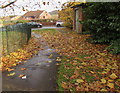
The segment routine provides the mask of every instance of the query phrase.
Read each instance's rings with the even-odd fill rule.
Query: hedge
[[[116,54],[120,53],[120,2],[103,2],[99,3],[95,2],[93,3],[86,3],[87,7],[83,9],[83,14],[84,12],[85,19],[84,21],[80,21],[84,26],[82,27],[86,27],[84,29],[88,31],[89,29],[91,36],[93,44],[94,43],[104,44],[108,44],[110,45],[107,49],[111,51],[109,52]]]

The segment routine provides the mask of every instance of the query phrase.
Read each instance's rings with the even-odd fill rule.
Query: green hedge
[[[87,3],[86,5],[87,7],[83,9],[83,12],[85,16],[85,20],[81,22],[84,26],[85,27],[84,29],[88,31],[89,30],[91,35],[92,41],[92,42],[97,43],[106,44],[110,44],[110,46],[106,49],[109,49],[111,53],[118,54],[116,53],[120,53],[120,2],[105,2],[99,3],[93,2],[95,3]]]

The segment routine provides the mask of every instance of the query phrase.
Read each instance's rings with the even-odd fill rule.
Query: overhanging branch
[[[12,4],[13,4],[18,0],[14,0],[14,1],[9,3],[9,4],[1,6],[0,5],[0,9],[1,7],[2,9],[7,7],[11,5]]]

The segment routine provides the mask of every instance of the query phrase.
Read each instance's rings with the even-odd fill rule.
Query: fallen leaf
[[[11,73],[6,76],[11,76],[15,75],[15,72]]]
[[[99,90],[102,91],[107,91],[107,90],[103,88],[104,89]]]
[[[106,80],[105,79],[101,79],[101,83],[106,83]]]
[[[80,63],[83,65],[88,65],[84,62]]]
[[[56,63],[56,65],[61,65],[58,63]]]
[[[26,75],[22,74],[18,76],[20,77],[20,78]]]
[[[47,58],[51,58],[53,55],[54,54],[49,54],[51,55]]]
[[[14,63],[13,66],[14,66],[18,65]]]
[[[114,88],[114,83],[108,83],[107,86],[111,88]]]
[[[94,74],[96,72],[90,71],[90,73]]]
[[[120,87],[120,81],[117,81],[114,83]]]
[[[111,79],[116,79],[117,77],[115,73],[112,73],[110,76]]]
[[[59,59],[56,59],[56,61],[61,61],[60,57]]]
[[[10,71],[8,72],[15,70],[13,69],[8,68],[7,70]]]
[[[81,83],[85,81],[81,79],[77,79],[76,81],[77,83]]]
[[[46,61],[49,63],[53,62],[50,60],[51,61]]]
[[[108,80],[108,82],[113,82],[113,80]]]
[[[102,74],[106,74],[108,72],[104,71],[103,70]]]
[[[19,70],[23,70],[21,71],[26,70],[26,68],[22,68]]]
[[[62,82],[61,86],[66,89],[67,87],[68,89],[67,84],[66,82]]]

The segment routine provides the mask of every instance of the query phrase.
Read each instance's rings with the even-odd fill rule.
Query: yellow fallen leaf
[[[106,83],[106,80],[105,79],[101,79],[101,83]]]
[[[77,83],[81,83],[85,81],[81,79],[77,79],[76,81]]]
[[[67,83],[66,82],[62,82],[61,86],[64,88],[68,88],[67,85]]]
[[[14,66],[16,66],[15,62],[13,65]]]
[[[84,62],[80,63],[83,65],[88,65]]]
[[[102,89],[99,91],[108,91],[106,89]]]
[[[51,53],[50,56],[47,58],[51,58],[53,55]]]
[[[109,72],[111,70],[108,68],[103,70],[105,70],[105,71]]]
[[[108,80],[108,82],[113,82],[113,80]]]
[[[117,77],[115,73],[112,73],[110,76],[111,79],[116,79]]]
[[[111,88],[114,88],[114,84],[112,83],[108,83],[107,86]]]
[[[60,57],[59,59],[56,59],[56,61],[61,61]]]
[[[108,72],[104,71],[103,70],[102,74],[106,74]]]
[[[15,75],[15,72],[11,73],[6,76],[11,76]]]

